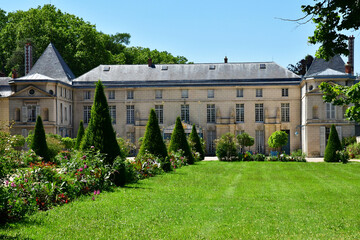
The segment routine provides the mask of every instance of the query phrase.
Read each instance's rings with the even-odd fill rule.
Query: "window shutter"
[[[320,129],[320,156],[324,156],[326,139],[325,130],[326,132],[325,127],[326,126],[321,126]]]
[[[340,138],[340,143],[342,139],[342,127],[340,126],[336,126],[336,130],[338,134],[339,140]]]
[[[22,106],[22,120],[23,122],[27,122],[28,121],[27,106]]]
[[[37,117],[38,116],[40,115],[40,107],[38,104],[36,107],[36,119]]]

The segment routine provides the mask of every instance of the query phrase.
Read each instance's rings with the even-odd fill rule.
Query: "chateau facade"
[[[324,102],[317,86],[323,81],[347,85],[354,85],[355,78],[350,70],[346,72],[343,60],[338,56],[327,62],[316,58],[304,77],[299,76],[273,62],[228,63],[226,57],[224,63],[208,64],[153,64],[150,58],[147,65],[101,65],[76,78],[53,45],[51,43],[25,77],[18,78],[0,78],[0,120],[12,123],[11,134],[21,134],[25,136],[34,128],[37,115],[41,115],[46,132],[72,137],[76,137],[80,120],[84,120],[84,127],[89,122],[95,87],[95,83],[100,79],[104,84],[114,128],[119,136],[135,142],[144,135],[147,119],[151,108],[155,109],[164,138],[169,138],[177,116],[181,117],[185,127],[189,128],[194,123],[205,140],[208,155],[213,155],[215,150],[214,140],[227,132],[235,134],[246,132],[255,138],[255,145],[251,147],[252,151],[268,154],[270,150],[266,141],[274,131],[281,130],[286,131],[289,136],[288,145],[283,149],[288,153],[300,148],[310,156],[323,156],[330,127],[335,123],[340,137],[355,136],[355,124],[343,118],[345,108]]]

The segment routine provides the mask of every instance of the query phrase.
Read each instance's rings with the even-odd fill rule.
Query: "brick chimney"
[[[349,40],[348,45],[349,49],[348,64],[350,64],[351,70],[350,72],[353,76],[354,72],[354,36],[350,36],[348,42]]]
[[[153,63],[152,65],[152,60],[150,56],[148,59],[148,67],[152,67]]]
[[[26,43],[25,48],[25,75],[27,75],[30,71],[32,67],[33,62],[32,61],[32,47],[31,43]]]
[[[353,66],[349,63],[351,62],[347,62],[345,65],[345,73],[349,74],[350,76],[352,74]]]
[[[224,61],[224,63],[228,63],[228,59],[227,56],[225,56]]]

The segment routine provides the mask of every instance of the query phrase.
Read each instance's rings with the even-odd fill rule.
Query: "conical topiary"
[[[116,135],[112,125],[112,121],[110,116],[108,104],[106,98],[104,91],[104,87],[100,80],[96,84],[95,94],[94,97],[94,102],[91,111],[91,116],[89,124],[85,132],[84,138],[81,142],[80,148],[81,150],[90,149],[92,145],[95,150],[99,150],[101,153],[105,153],[106,157],[105,161],[109,164],[112,164],[115,158],[121,155],[121,151],[116,139]]]
[[[188,160],[188,164],[193,164],[194,162],[194,158],[192,154],[188,143],[186,137],[182,124],[182,123],[179,116],[176,120],[176,122],[171,138],[169,148],[170,153],[171,151],[175,152],[179,150],[183,150],[185,156]]]
[[[192,127],[192,131],[189,136],[190,146],[192,147],[192,151],[194,152],[198,152],[200,155],[200,160],[204,160],[205,155],[204,152],[200,139],[200,138],[196,130],[196,128],[194,124]]]
[[[79,148],[84,135],[84,131],[83,120],[81,120],[80,123],[77,135],[76,143],[75,145],[75,149],[77,149],[78,151]]]
[[[148,122],[146,126],[146,130],[145,133],[139,152],[139,154],[144,154],[146,150],[147,151],[152,154],[160,158],[164,159],[168,156],[166,146],[163,140],[158,122],[155,111],[156,110],[152,109],[151,108]]]
[[[330,130],[329,138],[325,149],[324,160],[326,162],[336,162],[338,161],[338,157],[337,156],[336,151],[341,150],[342,150],[342,146],[338,136],[338,134],[334,125],[333,124]]]
[[[46,139],[46,137],[42,121],[40,114],[37,118],[37,120],[35,126],[34,133],[32,141],[31,148],[36,154],[42,157],[45,162],[49,161],[49,153],[47,144]]]

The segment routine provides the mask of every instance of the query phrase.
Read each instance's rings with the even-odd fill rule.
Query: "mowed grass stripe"
[[[360,219],[359,208],[360,186],[360,164],[294,163],[264,162],[202,162],[195,165],[182,168],[175,172],[140,181],[125,188],[119,188],[110,193],[103,193],[94,201],[87,197],[47,212],[41,212],[29,217],[26,221],[0,229],[2,236],[16,236],[20,238],[47,239],[280,239],[359,239]]]

